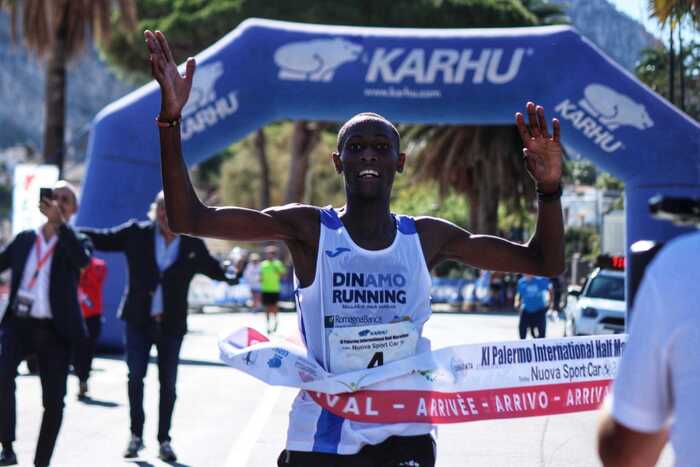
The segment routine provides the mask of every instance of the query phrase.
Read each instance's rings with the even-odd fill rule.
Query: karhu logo
[[[319,39],[289,43],[277,49],[274,55],[274,60],[280,69],[277,77],[282,80],[315,81],[328,82],[333,79],[336,69],[343,64],[357,60],[363,51],[363,47],[350,41],[339,38],[332,39]]]
[[[624,147],[623,143],[615,137],[614,131],[624,125],[633,127],[640,130],[644,130],[652,127],[654,123],[647,112],[645,106],[634,101],[630,98],[602,84],[590,84],[583,90],[584,97],[576,103],[566,99],[558,104],[555,109],[562,119],[570,121],[573,126],[604,151],[608,153],[613,153]]]
[[[216,99],[215,84],[223,74],[223,62],[216,62],[211,64],[205,65],[198,68],[194,76],[191,92],[187,103],[182,111],[183,116],[187,116],[198,109],[207,105]]]
[[[343,253],[351,251],[349,248],[342,247],[338,247],[335,251],[327,250],[325,250],[326,255],[332,258],[334,258],[342,254]]]
[[[217,97],[215,86],[224,73],[223,62],[219,61],[199,67],[194,76],[193,83],[189,99],[182,111],[183,118],[182,127],[182,140],[187,140],[196,134],[200,133],[224,119],[237,112],[239,106],[236,91],[230,91],[226,97]]]
[[[641,130],[647,129],[653,126],[654,123],[648,114],[644,105],[636,103],[628,97],[613,90],[606,86],[598,84],[591,84],[586,87],[584,91],[584,99],[579,101],[579,105],[587,111],[599,119],[599,121],[611,130],[615,130],[622,125],[628,125]]]

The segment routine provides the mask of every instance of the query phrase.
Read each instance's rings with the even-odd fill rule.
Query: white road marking
[[[225,467],[245,467],[254,449],[256,449],[256,442],[260,437],[283,389],[281,386],[268,386],[258,405],[252,415],[250,416],[248,424],[239,431],[240,435],[236,440],[228,454]]]

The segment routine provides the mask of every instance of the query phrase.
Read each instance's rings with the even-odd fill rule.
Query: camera
[[[649,209],[652,216],[657,219],[669,221],[678,226],[694,226],[700,228],[700,199],[656,195],[649,200]]]
[[[51,188],[42,187],[39,194],[40,200],[45,199],[43,198],[50,199],[50,200],[54,198],[53,189]]]
[[[686,227],[690,226],[700,228],[700,199],[684,197],[673,197],[662,195],[657,195],[649,199],[649,211],[652,217],[656,219],[670,222],[677,226]],[[640,240],[631,245],[629,258],[630,268],[628,295],[628,307],[631,308],[634,303],[636,292],[642,280],[647,266],[664,246],[664,242],[656,242],[648,240]]]

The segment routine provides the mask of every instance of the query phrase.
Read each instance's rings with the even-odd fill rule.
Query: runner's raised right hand
[[[160,31],[155,31],[145,30],[144,34],[150,54],[151,72],[154,79],[159,83],[161,90],[161,111],[159,116],[160,120],[174,120],[180,117],[181,112],[189,97],[192,85],[192,81],[196,66],[195,58],[189,57],[186,63],[185,75],[181,76],[164,34]]]

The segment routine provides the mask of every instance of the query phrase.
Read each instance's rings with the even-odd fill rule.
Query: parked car
[[[582,335],[621,333],[625,332],[625,313],[626,309],[625,290],[625,271],[596,268],[588,277],[583,288],[570,288],[565,313],[566,320],[565,327],[565,335],[569,336]]]

